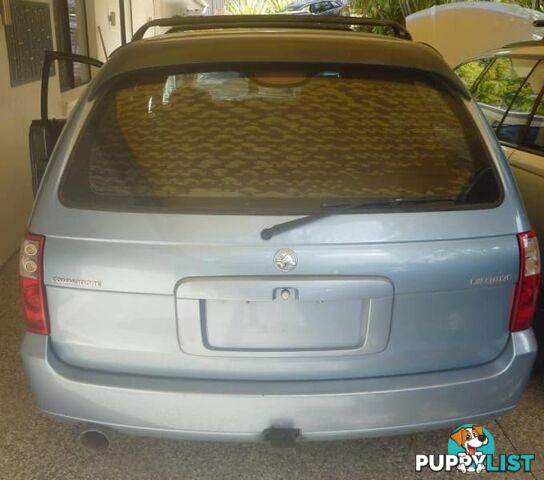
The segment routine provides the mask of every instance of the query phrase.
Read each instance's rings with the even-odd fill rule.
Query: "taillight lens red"
[[[535,233],[531,231],[517,235],[518,239],[520,256],[520,274],[514,295],[512,312],[510,326],[510,331],[520,331],[531,327],[532,325],[540,288],[540,257],[538,243]]]
[[[19,259],[20,282],[23,310],[26,320],[26,329],[31,332],[45,335],[49,335],[49,327],[45,289],[43,281],[43,250],[45,241],[45,237],[28,233],[24,237],[21,247]]]

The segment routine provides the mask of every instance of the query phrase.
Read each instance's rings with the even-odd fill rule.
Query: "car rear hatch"
[[[70,156],[66,165],[59,161],[47,176],[63,173],[61,182],[46,181],[30,229],[45,235],[44,278],[47,293],[52,349],[63,361],[83,368],[150,375],[221,379],[284,380],[356,378],[424,372],[467,367],[491,361],[505,348],[509,337],[508,326],[519,261],[515,211],[503,185],[510,189],[510,179],[491,157],[492,142],[480,137],[468,104],[450,87],[423,72],[379,67],[250,65],[183,70],[130,78],[103,95],[66,126],[65,139],[81,130],[76,143],[66,141],[55,154]],[[311,214],[307,222],[264,240],[261,230]]]

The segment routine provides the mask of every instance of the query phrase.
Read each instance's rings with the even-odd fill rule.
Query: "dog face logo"
[[[457,444],[465,449],[466,454],[470,455],[474,455],[479,448],[488,443],[488,439],[483,431],[483,427],[476,424],[475,426],[461,429],[455,432],[450,436]]]
[[[489,434],[481,425],[465,425],[453,432],[450,436],[450,442],[453,441],[459,448],[457,454],[460,457],[468,456],[472,461],[467,467],[467,463],[459,463],[458,468],[462,473],[480,473],[486,470],[484,461],[486,452],[481,449],[489,444]]]

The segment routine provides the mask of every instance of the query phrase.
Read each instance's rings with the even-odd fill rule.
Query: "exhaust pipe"
[[[90,428],[83,431],[79,436],[79,440],[81,445],[91,450],[98,452],[102,452],[108,449],[110,444],[110,441],[106,433],[102,430],[98,428]]]

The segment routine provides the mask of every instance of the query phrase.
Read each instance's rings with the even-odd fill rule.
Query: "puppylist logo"
[[[420,454],[416,455],[415,468],[418,473],[426,469],[436,472],[449,472],[457,470],[463,473],[476,474],[487,472],[506,472],[510,473],[519,472],[531,472],[532,463],[535,459],[535,454],[495,454],[495,443],[492,435],[485,427],[473,424],[466,424],[455,429],[449,437],[447,454],[429,455]]]

